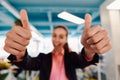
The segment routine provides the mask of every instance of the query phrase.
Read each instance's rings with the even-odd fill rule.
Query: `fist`
[[[25,54],[26,47],[29,43],[31,36],[31,34],[29,26],[27,12],[25,10],[21,10],[20,13],[21,21],[23,26],[17,25],[13,26],[11,30],[12,31],[10,31],[6,34],[6,38],[4,48],[5,51],[16,56],[17,60],[21,59]]]
[[[91,16],[88,14],[86,14],[85,17],[85,24],[84,29],[82,34],[82,38],[81,42],[85,48],[88,53],[95,53],[102,54],[110,50],[111,48],[110,39],[106,30],[105,29],[101,29],[103,28],[99,26],[92,26],[94,27],[90,28],[91,23],[92,19],[91,21]]]

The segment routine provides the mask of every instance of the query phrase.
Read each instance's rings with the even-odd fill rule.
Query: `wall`
[[[100,6],[100,10],[101,22],[102,26],[108,31],[109,37],[110,35],[112,46],[113,44],[113,40],[111,28],[110,19],[109,11],[106,9],[107,5],[111,4],[110,3],[114,1],[115,0],[105,0],[105,2]],[[105,65],[106,63],[105,67],[106,68],[105,71],[106,69],[105,73],[106,71],[107,80],[116,80],[115,66],[115,59],[114,55],[115,53],[113,48],[112,47],[111,51],[110,51],[106,54],[105,55]]]

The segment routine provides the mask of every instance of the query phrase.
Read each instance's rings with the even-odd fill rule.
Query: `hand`
[[[81,42],[85,48],[85,52],[87,53],[87,56],[92,57],[93,57],[95,53],[102,54],[110,50],[111,48],[110,39],[106,30],[102,29],[102,27],[98,26],[94,26],[91,28],[90,29],[92,18],[91,20],[91,16],[88,14],[86,14],[85,17],[85,24],[84,29],[82,34],[82,38]]]
[[[20,61],[21,59],[25,54],[26,47],[29,43],[31,36],[30,27],[29,26],[27,12],[25,10],[21,10],[20,13],[21,21],[23,26],[20,26],[16,25],[13,27],[12,27],[11,31],[10,31],[6,34],[6,38],[5,43],[4,50],[9,53],[15,55],[17,59],[17,61]]]

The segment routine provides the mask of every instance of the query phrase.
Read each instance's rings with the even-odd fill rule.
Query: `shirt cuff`
[[[15,55],[11,54],[8,56],[8,60],[10,60],[10,63],[17,62],[17,59]],[[25,59],[23,58],[27,57],[27,50],[26,48],[25,55],[20,59]]]
[[[92,64],[97,63],[99,59],[99,56],[96,52],[95,54],[92,58],[88,58],[85,54],[85,51],[83,47],[82,52],[84,54],[82,54],[85,60],[90,63]]]

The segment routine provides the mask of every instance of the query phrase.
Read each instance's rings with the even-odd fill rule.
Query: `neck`
[[[57,55],[62,52],[63,48],[55,48],[54,51],[56,54]]]

